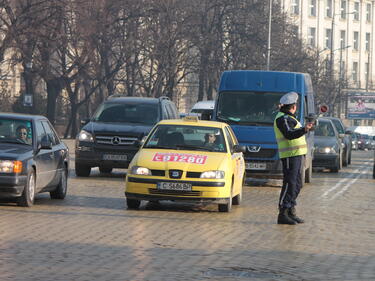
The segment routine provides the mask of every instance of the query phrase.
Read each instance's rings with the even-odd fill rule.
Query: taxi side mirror
[[[237,153],[241,152],[245,153],[246,151],[246,147],[241,145],[234,145],[232,151],[233,149],[233,153]]]

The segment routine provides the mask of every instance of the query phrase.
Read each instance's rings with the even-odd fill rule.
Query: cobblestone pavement
[[[47,194],[38,195],[33,208],[22,208],[10,203],[0,203],[0,280],[168,280],[366,280],[375,280],[375,227],[374,223],[375,203],[375,182],[372,178],[372,153],[354,152],[352,164],[337,174],[322,171],[314,174],[313,183],[305,186],[300,195],[298,209],[300,215],[307,220],[305,224],[294,226],[276,225],[278,197],[280,190],[278,181],[266,183],[248,181],[244,191],[244,200],[240,206],[235,206],[231,213],[218,213],[215,205],[208,206],[167,203],[156,205],[143,203],[140,210],[127,210],[124,198],[124,170],[117,170],[110,176],[100,175],[98,169],[88,178],[77,178],[72,170],[70,174],[68,196],[64,201],[51,200]]]

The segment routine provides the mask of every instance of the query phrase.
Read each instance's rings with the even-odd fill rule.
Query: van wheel
[[[126,201],[128,209],[138,209],[140,205],[141,201],[140,200],[132,199],[128,199],[127,197]]]
[[[110,167],[99,167],[100,174],[101,173],[107,174],[112,172],[112,168]]]
[[[35,172],[34,170],[33,170],[28,173],[27,181],[21,196],[22,197],[18,198],[17,204],[20,206],[25,207],[30,207],[34,204],[35,192],[36,185]]]
[[[86,165],[75,163],[75,172],[77,176],[82,177],[88,177],[90,175],[91,171],[91,167],[90,167]]]
[[[50,192],[50,197],[53,199],[64,199],[66,195],[67,191],[67,183],[68,173],[66,168],[62,171],[59,183],[56,188],[55,190]]]

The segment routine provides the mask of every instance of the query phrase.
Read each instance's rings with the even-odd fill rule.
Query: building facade
[[[295,24],[298,29],[299,36],[304,40],[306,44],[317,50],[317,56],[321,59],[327,58],[334,71],[347,81],[347,87],[352,88],[366,90],[373,88],[375,69],[375,58],[373,53],[375,24],[374,23],[374,1],[364,0],[280,0],[281,7],[290,17],[291,23]]]

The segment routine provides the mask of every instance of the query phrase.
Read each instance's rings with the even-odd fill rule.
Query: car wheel
[[[373,171],[373,179],[375,179],[375,164],[374,162]],[[374,161],[375,161],[375,160],[374,159]]]
[[[91,167],[90,167],[86,165],[75,163],[75,172],[77,176],[82,177],[87,177],[89,176],[91,171]]]
[[[340,169],[341,164],[340,166],[341,160],[339,156],[336,160],[336,165],[329,170],[333,173],[338,173]]]
[[[311,183],[312,179],[312,159],[310,162],[309,168],[305,170],[305,183]]]
[[[132,199],[127,198],[126,201],[128,209],[138,209],[140,205],[141,201],[140,200]]]
[[[232,207],[232,198],[233,186],[233,182],[232,184],[231,193],[230,197],[227,202],[228,203],[222,204],[218,204],[218,208],[219,212],[230,212]]]
[[[350,151],[348,160],[348,164],[351,164],[351,151]]]
[[[240,205],[242,201],[243,186],[245,185],[246,177],[245,173],[243,176],[242,186],[241,184],[241,186],[240,193],[238,194],[234,197],[233,197],[232,201],[232,205]]]
[[[349,156],[348,151],[345,150],[344,153],[343,157],[342,166],[346,167],[347,165],[348,167],[348,163],[349,159],[348,161]]]
[[[30,207],[34,204],[35,192],[36,185],[35,172],[34,170],[33,170],[28,173],[27,181],[21,196],[18,200],[17,204],[20,206],[26,207]]]
[[[107,174],[112,172],[112,168],[110,167],[99,167],[100,174],[101,173]]]
[[[53,199],[64,199],[66,195],[67,191],[67,183],[68,173],[66,167],[61,173],[60,181],[55,190],[50,192],[50,197]]]

